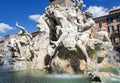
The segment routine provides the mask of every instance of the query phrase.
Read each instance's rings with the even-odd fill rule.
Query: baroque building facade
[[[95,23],[96,21],[96,28],[94,32],[95,34],[96,30],[97,32],[99,28],[104,27],[106,28],[106,30],[109,34],[109,36],[111,40],[113,45],[114,45],[114,49],[120,52],[120,8],[117,9],[111,10],[110,10],[108,15],[103,16],[95,18],[94,19]]]
[[[0,39],[0,55],[4,55],[4,40]]]
[[[6,53],[7,46],[10,42],[12,38],[16,39],[20,39],[19,38],[18,34],[10,34],[12,35],[7,35],[2,39],[0,41],[0,53],[1,55],[5,55]]]

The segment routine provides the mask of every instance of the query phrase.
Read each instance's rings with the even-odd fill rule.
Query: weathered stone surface
[[[9,48],[12,49],[10,54],[14,61],[13,63],[14,69],[15,70],[23,70],[38,69],[45,72],[46,71],[60,73],[66,73],[75,74],[73,73],[80,74],[88,74],[86,73],[97,71],[99,74],[99,68],[107,68],[112,67],[116,68],[117,64],[114,60],[112,55],[116,55],[115,54],[113,50],[113,47],[106,31],[102,29],[101,29],[97,32],[96,37],[92,36],[92,33],[95,27],[95,23],[92,19],[92,14],[89,12],[82,13],[81,10],[84,6],[82,0],[75,5],[77,6],[71,7],[67,7],[59,5],[52,5],[46,8],[46,13],[41,16],[37,22],[38,31],[39,30],[35,36],[33,36],[26,31],[25,28],[17,24],[16,25],[20,30],[21,28],[21,32],[19,33],[20,39],[17,40],[13,39],[11,41],[11,45],[9,45]],[[63,0],[58,0],[61,1]]]
[[[72,7],[74,3],[73,0],[49,0],[51,3],[51,5],[56,5],[57,4],[64,7]]]

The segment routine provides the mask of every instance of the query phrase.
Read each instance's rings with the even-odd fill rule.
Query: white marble
[[[46,8],[46,13],[40,16],[40,17],[37,22],[38,34],[34,37],[32,37],[32,34],[28,33],[26,29],[16,23],[16,27],[20,29],[21,31],[17,34],[21,37],[18,39],[11,39],[11,43],[8,48],[12,48],[15,49],[10,51],[12,52],[11,57],[13,53],[16,57],[12,58],[17,62],[14,62],[16,70],[23,68],[20,64],[24,63],[24,69],[38,69],[42,71],[48,71],[50,70],[46,70],[51,68],[53,72],[62,73],[66,72],[67,73],[75,73],[79,72],[86,73],[90,71],[97,70],[96,66],[103,67],[105,67],[104,64],[108,64],[107,59],[111,59],[107,55],[111,52],[113,51],[113,47],[106,31],[102,28],[96,33],[95,38],[92,34],[92,33],[95,28],[95,23],[92,18],[92,14],[89,12],[81,12],[81,11],[84,6],[83,1],[81,0],[77,2],[77,3],[78,4],[73,7],[62,7],[58,5],[50,6]],[[104,60],[99,63],[96,62],[100,60],[101,57]]]

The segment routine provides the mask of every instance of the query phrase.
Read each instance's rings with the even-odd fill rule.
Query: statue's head
[[[49,33],[49,32],[48,28],[49,30],[46,20],[47,19],[44,14],[42,15],[41,15],[37,22],[37,27],[39,31],[40,32]]]
[[[93,16],[93,14],[92,13],[87,11],[86,13],[85,11],[85,16],[88,18],[92,18]]]
[[[41,16],[40,18],[37,22],[37,27],[41,33],[42,32],[44,31],[45,22]]]
[[[52,6],[50,6],[46,8],[46,14],[48,15],[52,15],[52,13],[54,9],[54,7]]]

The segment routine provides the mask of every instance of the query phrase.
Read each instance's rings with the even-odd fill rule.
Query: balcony
[[[119,37],[120,39],[120,32],[115,31],[111,33],[111,37]]]

